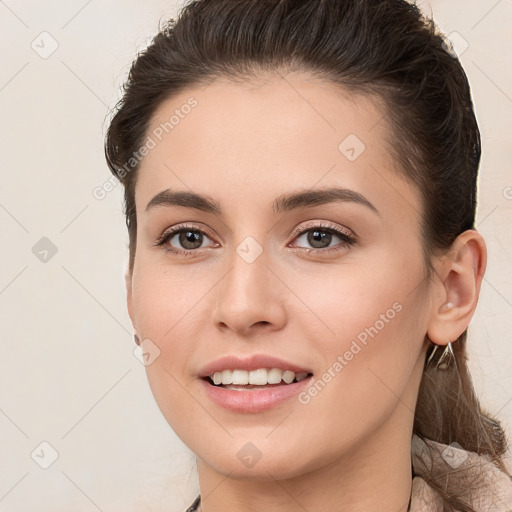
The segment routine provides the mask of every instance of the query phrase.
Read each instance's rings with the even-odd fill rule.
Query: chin
[[[315,468],[308,468],[299,451],[297,457],[289,457],[293,450],[285,450],[281,453],[275,453],[275,448],[271,457],[267,456],[263,453],[258,457],[255,450],[253,459],[250,458],[251,447],[246,448],[238,451],[242,453],[233,452],[232,449],[227,449],[222,453],[218,450],[202,456],[198,456],[198,465],[204,464],[217,473],[238,480],[265,481],[284,480],[296,477],[309,471]],[[300,465],[296,464],[299,460],[302,464]]]

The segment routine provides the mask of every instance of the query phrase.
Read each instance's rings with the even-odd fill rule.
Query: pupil
[[[332,238],[331,234],[326,232],[317,230],[314,230],[309,233],[308,237],[308,241],[313,247],[318,248],[327,247],[330,243]],[[316,242],[320,244],[319,246],[315,246]]]
[[[194,249],[200,247],[202,243],[201,237],[202,235],[200,233],[188,230],[189,231],[182,231],[180,234],[180,242],[183,247],[187,249]]]

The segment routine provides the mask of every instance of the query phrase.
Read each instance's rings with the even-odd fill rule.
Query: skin
[[[421,204],[419,192],[399,174],[390,152],[385,111],[378,101],[349,93],[301,72],[270,75],[248,84],[218,79],[206,87],[193,87],[161,103],[148,128],[148,135],[193,96],[199,104],[143,159],[135,190],[138,228],[133,275],[127,275],[128,311],[141,340],[150,339],[161,353],[146,369],[151,390],[166,420],[183,442],[196,454],[203,512],[330,510],[345,511],[406,511],[411,489],[410,447],[414,412],[429,337],[440,346],[456,339],[467,327],[475,309],[486,262],[485,242],[477,231],[461,233],[449,252],[434,259],[435,277],[427,279],[420,229]],[[311,369],[316,379],[322,376],[360,333],[374,324],[397,302],[402,308],[307,405],[293,398],[268,411],[254,414],[229,411],[209,401],[197,375],[204,365],[225,354],[270,354]],[[315,190],[334,185],[361,193],[379,212],[356,202],[334,202],[276,214],[270,205],[280,195],[299,190]],[[157,193],[169,189],[206,194],[221,205],[222,215],[174,205],[161,205],[146,211],[146,206]],[[205,232],[202,244],[191,257],[171,253],[155,243],[164,232],[180,223]],[[310,230],[320,222],[357,235],[353,246],[333,235],[326,251],[304,234],[294,237],[294,229]],[[350,134],[356,134],[367,148],[352,162],[337,147]],[[256,239],[262,250],[260,257],[248,264],[235,250],[248,235]],[[255,465],[247,468],[236,455],[250,441],[262,455]],[[166,245],[184,251],[177,235]]]

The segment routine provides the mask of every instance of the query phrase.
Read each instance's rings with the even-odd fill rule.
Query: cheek
[[[151,335],[157,340],[165,341],[184,332],[190,333],[197,323],[194,319],[195,310],[196,306],[206,299],[207,293],[213,284],[212,277],[208,278],[208,274],[196,272],[190,267],[181,267],[168,268],[152,263],[142,261],[134,271],[133,280],[133,297],[134,313],[142,332],[147,338]]]
[[[212,277],[208,280],[193,276],[190,270],[185,271],[176,267],[172,272],[153,264],[142,267],[142,260],[133,276],[133,303],[136,322],[142,338],[150,341],[156,348],[158,355],[150,365],[145,367],[150,386],[157,403],[169,422],[173,422],[178,411],[180,415],[186,417],[190,409],[190,396],[186,388],[193,379],[190,362],[204,336],[204,328],[207,317],[205,312],[208,305],[208,291],[213,286]]]
[[[158,355],[146,369],[147,378],[155,400],[163,415],[180,436],[186,436],[186,427],[196,421],[200,412],[190,405],[194,403],[188,388],[193,379],[190,362],[197,349],[201,339],[205,321],[204,311],[207,292],[211,285],[191,277],[190,272],[177,269],[170,270],[149,264],[145,269],[138,268],[138,274],[134,272],[133,286],[134,312],[142,336],[156,346]]]
[[[299,268],[287,276],[287,282],[293,283],[293,292],[299,297],[311,326],[318,326],[319,340],[325,339],[328,345],[338,346],[336,340],[342,343],[355,338],[360,334],[363,339],[368,329],[374,326],[380,331],[386,330],[390,324],[406,326],[399,317],[407,310],[405,317],[425,301],[414,291],[419,291],[424,280],[424,271],[420,255],[405,252],[399,253],[392,247],[383,247],[366,255],[349,258],[342,264],[329,266],[323,265]],[[297,315],[290,321],[300,321],[301,316]]]
[[[336,323],[332,325],[336,331],[336,336],[318,338],[316,353],[322,353],[324,360],[323,370],[299,398],[302,408],[297,417],[307,418],[308,428],[315,432],[315,438],[326,440],[325,453],[345,450],[381,427],[395,410],[400,417],[409,417],[414,414],[415,402],[411,379],[420,354],[423,338],[422,328],[410,318],[418,318],[413,311],[417,306],[409,301],[392,303],[390,308],[382,307],[376,299],[363,313],[357,309],[357,316],[341,313],[335,317]]]
[[[364,265],[339,266],[335,272],[331,269],[323,275],[308,272],[308,279],[295,280],[299,284],[294,290],[307,307],[306,315],[295,315],[306,340],[323,359],[323,374],[318,377],[330,390],[322,395],[326,402],[321,407],[329,407],[330,402],[340,404],[345,412],[350,409],[350,417],[362,417],[386,408],[385,401],[389,399],[388,406],[404,391],[420,353],[426,331],[424,271],[421,258],[403,255],[398,262],[396,253],[370,260]]]

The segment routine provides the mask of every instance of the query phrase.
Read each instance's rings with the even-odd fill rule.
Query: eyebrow
[[[336,187],[312,190],[311,189],[290,193],[282,194],[275,199],[272,205],[273,212],[277,214],[298,209],[339,202],[351,202],[365,206],[378,215],[380,214],[376,207],[362,195],[355,191],[349,189]],[[186,191],[175,191],[167,189],[154,196],[149,202],[146,207],[146,212],[158,206],[178,206],[195,209],[213,214],[222,215],[221,205],[208,196]]]

